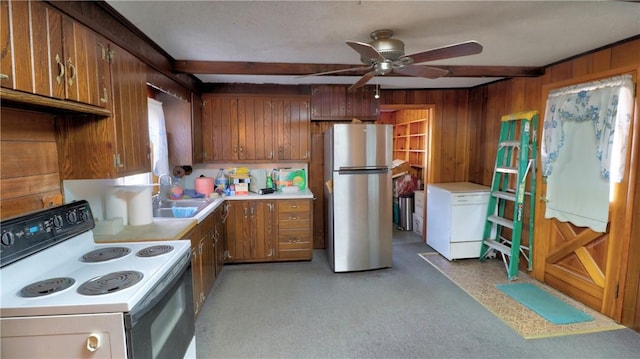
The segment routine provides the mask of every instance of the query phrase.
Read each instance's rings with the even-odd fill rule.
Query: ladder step
[[[500,142],[499,145],[501,147],[519,147],[520,145],[520,141],[502,141],[504,142]]]
[[[483,243],[489,247],[494,249],[508,256],[512,255],[511,254],[511,248],[508,246],[491,239],[485,239]]]
[[[492,191],[492,196],[506,200],[515,202],[516,200],[516,198],[515,193],[511,192],[498,191],[494,191],[493,193]]]
[[[507,228],[513,229],[514,227],[513,221],[510,220],[496,215],[491,215],[487,217],[487,220]]]
[[[496,170],[496,172],[504,173],[517,174],[518,174],[518,167],[497,167]]]

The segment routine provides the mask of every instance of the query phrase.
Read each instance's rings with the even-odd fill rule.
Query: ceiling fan
[[[371,70],[361,77],[349,90],[362,87],[375,76],[382,76],[393,72],[405,75],[434,79],[448,75],[448,70],[441,68],[414,64],[450,58],[478,54],[482,52],[482,45],[475,41],[468,41],[428,50],[410,55],[405,55],[403,41],[396,39],[392,39],[393,31],[388,29],[382,29],[369,33],[372,40],[368,43],[353,41],[345,41],[348,45],[360,54],[362,63],[368,66],[349,68],[312,74],[309,76],[325,75],[343,72]]]

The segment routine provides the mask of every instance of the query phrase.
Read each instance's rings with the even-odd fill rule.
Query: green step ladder
[[[495,165],[491,187],[491,195],[489,199],[481,249],[479,258],[482,262],[496,252],[500,253],[506,268],[509,280],[517,279],[520,254],[528,261],[528,271],[532,270],[533,239],[535,184],[535,172],[537,148],[537,131],[538,111],[528,111],[505,115],[501,119],[501,127]],[[525,195],[529,197],[529,228],[528,245],[522,245],[522,236],[523,218],[525,214]],[[512,216],[504,215],[508,203],[513,203],[513,211]],[[505,233],[505,229],[511,229],[510,239]]]

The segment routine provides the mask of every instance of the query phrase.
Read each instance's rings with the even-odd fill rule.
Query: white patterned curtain
[[[622,180],[624,172],[626,147],[631,116],[634,85],[630,75],[623,75],[604,80],[566,87],[550,92],[547,100],[541,149],[541,156],[544,176],[548,176],[552,173],[553,163],[557,158],[564,144],[565,136],[564,125],[566,121],[589,122],[593,125],[594,134],[596,142],[596,157],[600,163],[600,173],[603,178],[617,182]]]
[[[550,92],[547,101],[541,147],[541,156],[543,175],[547,177],[547,201],[545,218],[554,218],[583,227],[588,227],[597,232],[605,232],[607,227],[611,185],[622,180],[624,173],[629,129],[633,104],[633,93],[634,85],[630,76],[626,75],[563,88]]]

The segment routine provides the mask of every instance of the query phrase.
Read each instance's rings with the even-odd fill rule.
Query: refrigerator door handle
[[[338,172],[339,175],[350,175],[371,174],[381,174],[389,172],[389,167],[341,167]]]

